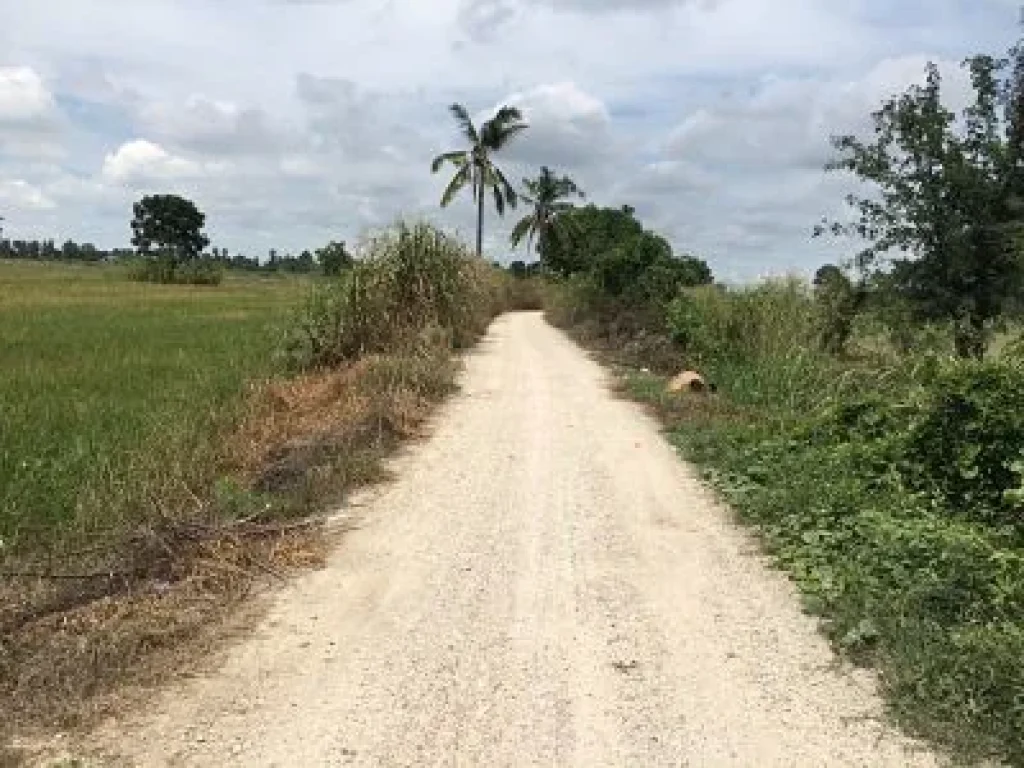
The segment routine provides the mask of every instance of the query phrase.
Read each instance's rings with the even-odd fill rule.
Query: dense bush
[[[847,275],[834,265],[825,265],[816,272],[814,280],[814,301],[817,309],[821,348],[832,354],[840,354],[844,352],[853,333],[857,314],[864,301],[866,292],[862,288],[855,287]]]
[[[511,311],[538,311],[544,309],[545,303],[545,285],[539,277],[529,276],[518,276],[506,274],[502,276],[503,302],[505,308]]]
[[[912,382],[905,391],[846,398],[826,411],[810,432],[817,440],[874,458],[873,465],[861,465],[859,469],[898,476],[903,486],[949,516],[1015,528],[1024,541],[1024,388],[1021,384],[1022,367],[1011,361],[981,361],[925,360],[912,373]]]
[[[901,458],[907,486],[931,495],[941,507],[974,519],[1017,526],[1024,537],[1024,383],[1024,367],[1004,362],[973,362],[939,366],[927,383],[913,394],[907,410],[913,414],[902,447]]]

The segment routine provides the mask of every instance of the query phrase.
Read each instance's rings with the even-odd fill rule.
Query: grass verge
[[[909,730],[947,747],[967,762],[993,757],[1024,766],[1024,603],[1024,528],[1021,524],[1019,455],[1024,441],[1024,396],[1019,365],[1010,360],[966,363],[925,355],[894,358],[861,351],[841,359],[816,350],[814,318],[807,294],[796,284],[777,284],[737,293],[709,290],[693,292],[671,309],[656,343],[628,344],[606,318],[583,314],[569,328],[583,344],[622,364],[623,391],[652,407],[664,421],[669,439],[758,534],[779,567],[790,574],[839,654],[877,670],[892,714]],[[668,370],[699,366],[718,386],[717,396],[667,394],[665,377],[641,368]]]

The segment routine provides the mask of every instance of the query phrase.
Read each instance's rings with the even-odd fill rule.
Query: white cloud
[[[197,178],[205,174],[207,170],[202,164],[188,159],[172,155],[162,147],[146,140],[135,140],[126,143],[105,158],[102,171],[104,178],[113,182],[129,184],[139,182]]]
[[[8,180],[0,181],[0,201],[7,207],[12,207],[16,209],[39,210],[47,210],[55,207],[54,203],[37,187],[23,180]]]
[[[53,96],[38,73],[29,67],[8,67],[0,69],[0,124],[11,124],[26,123],[37,124],[52,118],[57,109]]]
[[[159,101],[142,104],[139,109],[140,122],[147,134],[192,151],[220,155],[230,155],[275,152],[286,143],[284,132],[272,126],[269,118],[263,110],[251,107],[244,108],[232,102],[212,99],[199,95],[191,95],[182,102]]]
[[[611,119],[606,104],[571,81],[543,84],[508,96],[501,103],[519,107],[530,127],[510,144],[505,154],[512,160],[538,166],[560,164],[569,168],[581,168],[597,164],[604,160],[613,148],[614,140],[611,134]]]
[[[60,112],[53,94],[37,71],[29,66],[0,68],[0,153],[19,160],[32,159],[57,158],[63,154],[59,140]]]
[[[824,174],[823,165],[835,154],[828,137],[846,133],[865,134],[871,132],[870,114],[888,97],[923,79],[927,56],[913,55],[882,60],[856,77],[768,76],[742,95],[728,95],[695,108],[657,145],[658,157],[622,183],[619,191],[675,239],[709,256],[721,274],[735,278],[760,272],[766,257],[780,269],[809,271],[822,262],[844,257],[855,249],[839,243],[809,239],[812,226],[824,215],[842,215],[844,196],[854,189],[855,181],[838,174]],[[970,92],[967,76],[957,62],[940,61],[945,96],[951,108],[962,109]]]

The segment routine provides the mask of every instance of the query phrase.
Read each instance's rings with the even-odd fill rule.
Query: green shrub
[[[523,277],[503,275],[503,301],[506,309],[513,311],[532,311],[545,309],[545,284],[539,277]]]
[[[987,362],[956,362],[939,368],[926,386],[920,388],[914,395],[915,414],[906,436],[903,459],[906,463],[906,481],[911,488],[936,494],[938,503],[953,511],[991,522],[1018,525],[1024,533],[1024,499],[1021,492],[1024,475],[1024,369],[1020,364]]]

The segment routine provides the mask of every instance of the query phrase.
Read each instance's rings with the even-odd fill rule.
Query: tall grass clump
[[[716,286],[685,289],[668,305],[666,321],[668,335],[680,349],[686,365],[701,370],[741,404],[758,407],[804,408],[829,396],[840,382],[831,359],[818,348],[817,311],[808,285],[796,279],[767,281],[752,288],[729,290]]]
[[[502,289],[494,269],[475,257],[464,244],[428,224],[409,225],[402,223],[368,240],[363,258],[338,278],[317,288],[284,345],[288,363],[295,369],[332,368],[365,356],[418,347],[428,335],[452,349],[463,349],[476,340],[503,306]]]

